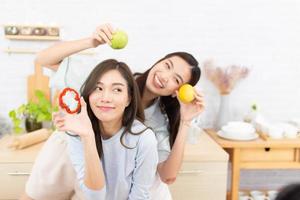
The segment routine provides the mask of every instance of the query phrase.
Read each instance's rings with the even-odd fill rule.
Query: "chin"
[[[97,114],[96,116],[98,120],[102,121],[103,122],[111,121],[112,119],[111,118],[113,117],[109,116],[105,116],[102,114]]]

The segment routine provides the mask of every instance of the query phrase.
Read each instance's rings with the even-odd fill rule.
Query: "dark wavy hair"
[[[281,190],[278,194],[276,198],[274,199],[277,200],[299,200],[300,194],[300,184],[299,182],[297,183],[292,183],[287,185],[283,188]]]
[[[100,137],[102,129],[101,124],[100,126],[99,120],[95,115],[92,110],[89,103],[89,97],[92,92],[96,89],[97,82],[102,75],[111,70],[117,70],[122,76],[126,80],[128,88],[128,95],[131,99],[130,104],[125,108],[122,120],[122,126],[125,127],[120,139],[122,145],[127,148],[132,148],[125,145],[123,141],[123,137],[127,132],[131,134],[136,135],[140,134],[146,130],[146,129],[136,133],[132,132],[131,128],[133,123],[135,119],[137,119],[142,122],[144,121],[144,112],[141,103],[141,99],[138,87],[132,73],[127,65],[114,59],[108,59],[98,64],[89,75],[88,77],[80,89],[81,95],[84,99],[87,105],[87,110],[89,118],[90,118],[95,136],[95,138],[98,154],[100,158],[103,156],[102,141],[101,137]]]
[[[198,65],[198,61],[190,54],[185,52],[175,52],[167,55],[161,59],[156,62],[152,67],[143,73],[135,73],[134,75],[136,78],[141,95],[143,95],[143,93],[148,75],[151,69],[158,63],[165,59],[172,57],[177,56],[181,58],[187,62],[191,67],[191,78],[188,83],[194,86],[196,85],[199,80],[201,75],[201,71]],[[167,115],[169,122],[168,128],[170,135],[169,140],[171,147],[172,147],[175,141],[178,131],[180,120],[180,105],[177,99],[178,98],[174,98],[170,95],[171,96],[162,96],[161,95],[159,104],[162,112],[167,114]]]

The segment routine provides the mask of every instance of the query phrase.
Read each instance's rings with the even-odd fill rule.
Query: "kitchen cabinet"
[[[30,174],[32,166],[40,148],[42,147],[43,143],[38,144],[21,150],[13,150],[8,147],[12,139],[12,136],[4,136],[0,141],[0,199],[3,200],[18,199],[23,193],[25,189],[25,184]]]
[[[177,177],[176,182],[169,186],[174,200],[180,200],[184,199],[193,200],[226,200],[227,179],[227,175],[228,161],[229,157],[227,153],[213,140],[204,132],[199,136],[197,144],[186,144],[184,156],[184,160],[180,171]]]
[[[228,157],[227,153],[210,138],[206,133],[203,133],[199,136],[197,144],[186,144],[184,159],[181,170],[177,178],[176,182],[169,186],[174,200],[188,199],[189,200],[199,199],[204,200],[225,200],[226,194],[227,171]],[[13,150],[8,148],[7,146],[12,138],[11,136],[6,136],[0,140],[0,199],[18,199],[23,193],[25,188],[25,184],[28,178],[35,159],[43,143],[38,144],[21,150]]]
[[[233,200],[238,200],[238,193],[240,190],[240,171],[243,169],[300,169],[300,138],[292,139],[271,139],[267,140],[261,137],[254,140],[246,141],[238,141],[228,140],[218,137],[216,132],[212,130],[207,131],[211,137],[229,154],[230,160],[232,164],[231,173],[231,189],[228,195],[228,199]]]

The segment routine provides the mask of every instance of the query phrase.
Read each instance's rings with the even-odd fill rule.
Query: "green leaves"
[[[51,121],[52,119],[52,113],[55,109],[59,110],[57,108],[53,108],[49,100],[48,100],[43,92],[39,90],[35,90],[35,95],[37,98],[37,103],[31,102],[22,105],[16,109],[9,112],[9,116],[11,119],[13,123],[14,127],[14,132],[19,133],[23,131],[21,127],[22,123],[25,118],[29,118],[36,119],[38,123],[39,122],[46,121]]]
[[[255,104],[254,103],[251,107],[251,108],[253,111],[257,111],[257,105]]]

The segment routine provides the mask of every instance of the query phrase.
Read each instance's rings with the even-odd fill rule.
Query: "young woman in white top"
[[[110,59],[102,62],[94,68],[84,83],[81,89],[81,111],[77,114],[59,113],[55,113],[53,117],[54,122],[59,131],[70,133],[66,137],[68,155],[74,169],[79,187],[82,192],[84,197],[78,199],[101,200],[117,200],[150,199],[150,189],[155,178],[156,169],[158,162],[158,154],[156,149],[157,143],[154,133],[142,123],[144,116],[140,101],[140,97],[137,85],[132,74],[126,64],[112,59]],[[61,162],[61,156],[55,157],[51,156],[48,151],[56,151],[56,149],[51,149],[45,144],[47,150],[42,150],[39,157],[49,156],[48,158],[51,166],[42,167],[38,160],[26,187],[27,196],[34,199],[66,199],[66,195],[61,195],[69,191],[59,191],[66,185],[62,184],[65,181],[59,182],[59,175],[63,176],[62,171],[63,166],[54,162]],[[48,184],[43,184],[43,180],[36,180],[39,178],[48,179]],[[44,173],[47,169],[50,175],[44,174],[43,178],[38,173]],[[55,140],[51,139],[47,143],[55,143]],[[59,137],[56,135],[65,133],[54,133],[54,137]],[[51,187],[58,187],[57,191]],[[51,177],[51,173],[57,174]],[[50,194],[46,193],[50,190]],[[37,184],[40,181],[41,185]]]
[[[201,72],[196,59],[191,55],[185,52],[176,52],[168,55],[161,59],[145,72],[142,74],[136,74],[136,78],[142,98],[142,103],[145,110],[145,124],[153,129],[158,142],[159,163],[157,169],[158,173],[156,181],[153,187],[154,194],[161,194],[155,199],[171,199],[167,186],[161,182],[169,184],[174,182],[181,166],[184,150],[189,128],[191,124],[192,119],[200,114],[204,108],[203,96],[199,92],[195,90],[195,100],[188,104],[184,104],[177,99],[178,88],[185,82],[195,86],[200,78]],[[57,72],[52,80],[52,84],[61,87],[64,85],[70,85],[73,87],[80,85],[86,74],[90,69],[79,66],[76,57],[68,57],[83,50],[97,47],[104,44],[111,44],[110,40],[114,31],[110,24],[106,24],[98,27],[92,36],[78,40],[59,43],[51,47],[40,52],[37,57],[36,62]]]

